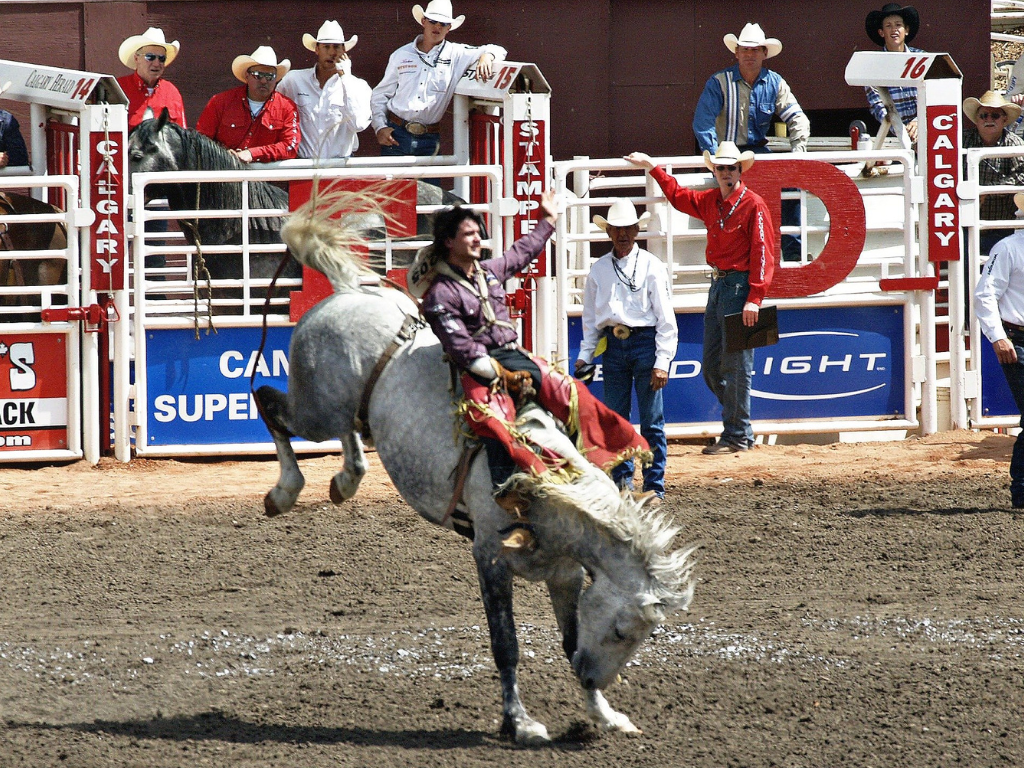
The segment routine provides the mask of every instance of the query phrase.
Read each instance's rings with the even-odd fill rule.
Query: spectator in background
[[[165,70],[176,58],[180,47],[178,41],[166,42],[162,29],[150,27],[145,33],[127,38],[119,47],[118,58],[126,66],[134,72],[116,79],[129,100],[128,113],[128,126],[130,131],[144,120],[158,117],[164,107],[168,109],[170,121],[187,128],[182,98],[177,88],[163,77]]]
[[[268,46],[260,46],[250,55],[238,55],[232,62],[232,74],[245,85],[214,95],[204,109],[196,125],[196,130],[222,144],[242,162],[269,162],[295,158],[301,138],[296,105],[292,100],[276,91],[277,82],[290,70],[290,62],[286,59],[279,63],[275,52]]]
[[[324,21],[315,38],[308,33],[303,35],[303,46],[316,54],[317,63],[314,68],[290,71],[282,80],[277,91],[294,101],[298,109],[301,135],[297,156],[307,159],[330,158],[346,158],[353,154],[359,145],[357,134],[369,126],[371,119],[370,103],[371,89],[367,82],[351,74],[352,61],[348,54],[358,42],[358,36],[354,35],[346,42],[342,28],[337,21]]]
[[[811,124],[785,80],[777,73],[764,67],[764,61],[779,54],[783,48],[781,42],[774,38],[767,38],[758,23],[747,23],[739,35],[727,34],[723,39],[726,46],[736,57],[737,63],[714,74],[707,82],[695,109],[693,128],[700,151],[715,152],[720,141],[732,141],[741,151],[768,152],[768,136],[772,129],[772,119],[776,117],[787,125],[791,151],[805,151]]]
[[[865,19],[865,29],[872,42],[889,52],[923,52],[907,44],[915,38],[920,26],[918,10],[911,6],[902,7],[895,3],[888,3],[879,10],[870,12]],[[918,131],[917,120],[917,88],[891,87],[888,90],[896,110],[912,144],[916,143]],[[887,111],[881,95],[876,88],[867,85],[865,89],[870,110],[875,119],[881,124],[886,117]],[[897,135],[892,127],[889,134]]]
[[[29,160],[28,153],[24,139],[21,133],[19,124],[13,114],[5,110],[0,110],[0,168],[5,168],[9,166],[29,166]]]
[[[423,34],[391,55],[383,78],[373,90],[371,101],[373,127],[383,155],[409,155],[430,156],[438,153],[440,142],[440,122],[452,99],[459,81],[468,70],[475,66],[478,80],[485,81],[492,76],[494,63],[505,59],[506,49],[496,45],[477,47],[447,41],[446,36],[464,23],[465,15],[454,17],[451,0],[431,0],[425,10],[418,4],[412,10],[413,17],[423,28]]]
[[[1020,147],[1024,154],[1024,140],[1009,130],[1008,126],[1013,124],[1021,115],[1022,108],[1005,99],[1001,94],[988,90],[980,98],[968,97],[963,104],[963,113],[973,126],[964,125],[963,149],[986,147]],[[989,158],[981,160],[979,168],[979,183],[983,186],[1006,185],[1024,186],[1024,156]],[[1016,209],[1011,194],[1000,195],[987,195],[981,198],[980,215],[981,220],[1013,220]],[[1003,229],[981,230],[980,238],[981,253],[987,254],[998,241],[1012,234],[1013,230]]]
[[[781,53],[783,46],[777,38],[767,38],[758,23],[747,23],[738,37],[730,33],[723,38],[726,47],[736,56],[737,64],[714,74],[707,82],[695,109],[693,127],[700,150],[714,155],[721,141],[729,141],[737,145],[740,151],[768,153],[768,137],[775,117],[786,124],[791,152],[805,152],[810,132],[809,120],[784,79],[777,73],[765,67],[763,62]],[[782,250],[784,261],[799,261],[801,257],[801,243],[798,236],[787,234],[782,236]],[[786,199],[782,201],[782,225],[800,226],[800,205],[798,200]]]

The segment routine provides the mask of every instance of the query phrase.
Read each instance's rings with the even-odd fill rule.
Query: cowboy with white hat
[[[678,343],[678,331],[671,299],[671,283],[666,266],[662,261],[636,244],[637,238],[650,219],[649,210],[638,216],[634,203],[621,197],[613,203],[606,217],[594,215],[593,223],[610,237],[613,248],[592,265],[585,284],[582,320],[583,337],[575,366],[578,375],[600,355],[603,361],[604,403],[625,419],[629,420],[633,389],[639,406],[641,432],[652,452],[654,461],[643,469],[643,490],[664,497],[667,444],[664,425],[663,392]],[[620,488],[633,488],[634,463],[627,460],[612,470],[612,478]]]
[[[1003,94],[988,90],[980,98],[970,97],[963,102],[963,113],[973,126],[968,126],[963,135],[963,148],[1017,147],[1024,153],[1024,140],[1010,129],[1021,115],[1022,107],[1006,99]],[[1024,157],[1014,156],[986,158],[979,166],[979,183],[984,186],[1002,185],[1019,186],[1024,185]],[[982,220],[1008,220],[1013,218],[1015,209],[1010,195],[983,195],[980,199],[980,216]],[[988,253],[998,241],[1011,234],[1013,230],[1003,229],[983,229],[980,233],[981,253]]]
[[[984,335],[991,344],[1018,409],[1024,415],[1024,229],[1015,229],[1012,234],[995,244],[981,272],[975,292],[974,310]],[[1014,509],[1024,509],[1024,430],[1016,438],[1009,467],[1011,503]],[[1018,219],[1024,217],[1024,194],[1018,193],[1014,196]]]
[[[758,23],[747,23],[738,36],[731,33],[724,36],[725,47],[737,58],[735,64],[714,74],[708,80],[696,106],[693,122],[693,127],[700,150],[714,152],[720,141],[731,141],[743,148],[767,153],[768,136],[773,134],[773,119],[786,124],[791,151],[804,151],[810,132],[809,121],[785,80],[777,73],[764,67],[764,61],[780,54],[783,46],[778,39],[767,37]]]
[[[705,150],[704,159],[716,182],[715,189],[698,190],[682,186],[646,154],[635,152],[625,157],[628,162],[646,169],[662,189],[668,202],[675,208],[702,221],[707,229],[706,261],[714,272],[704,317],[704,342],[702,368],[705,381],[722,406],[723,430],[718,441],[702,450],[707,455],[727,454],[752,448],[754,438],[750,418],[750,394],[754,352],[750,348],[737,352],[727,351],[725,325],[726,315],[740,314],[743,325],[750,327],[757,323],[760,307],[771,284],[776,262],[775,247],[776,229],[765,201],[742,182],[742,175],[754,164],[755,156],[751,150],[742,151],[732,141],[722,141],[713,154]]]
[[[244,85],[212,96],[196,123],[196,130],[222,144],[241,162],[268,162],[296,158],[300,137],[297,108],[292,100],[276,91],[277,82],[290,70],[290,62],[286,59],[280,61],[270,46],[260,46],[252,54],[236,56],[231,65],[232,74]]]
[[[429,156],[438,153],[440,142],[440,122],[454,95],[457,85],[465,73],[475,67],[477,80],[486,81],[492,77],[495,63],[505,59],[506,49],[496,45],[473,46],[447,41],[447,34],[463,25],[465,15],[454,16],[451,0],[430,0],[425,9],[417,3],[412,10],[413,19],[422,27],[422,33],[413,42],[401,47],[391,55],[383,78],[373,90],[371,102],[373,127],[383,155],[412,155]]]
[[[370,104],[371,88],[366,81],[351,74],[352,62],[349,53],[357,44],[359,36],[353,35],[347,39],[339,21],[329,19],[321,25],[315,37],[307,32],[302,38],[303,46],[316,55],[316,65],[311,69],[291,70],[278,85],[278,92],[294,101],[298,109],[302,137],[298,150],[298,157],[309,159],[350,157],[359,146],[358,133],[369,126],[371,118]]]
[[[168,42],[161,28],[150,27],[143,34],[130,36],[121,43],[118,52],[119,61],[134,72],[116,79],[129,100],[128,113],[128,125],[131,130],[144,120],[158,117],[165,107],[168,111],[170,121],[187,128],[182,98],[177,88],[163,77],[165,69],[177,58],[180,47],[178,40]]]
[[[879,10],[868,13],[865,20],[865,29],[872,42],[889,52],[923,52],[920,48],[911,47],[908,43],[915,38],[920,26],[920,16],[913,6],[901,6],[896,3],[888,3]],[[910,143],[915,143],[917,139],[917,88],[890,85],[888,91]],[[884,101],[876,88],[867,85],[865,89],[871,114],[881,124],[888,116]],[[890,135],[898,136],[898,130],[895,126],[890,129]],[[889,116],[891,125],[896,116]]]

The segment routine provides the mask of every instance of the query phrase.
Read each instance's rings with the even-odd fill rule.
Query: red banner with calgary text
[[[63,450],[68,448],[68,407],[66,351],[67,337],[62,334],[17,334],[0,332],[0,451],[51,450]]]
[[[928,193],[927,223],[928,235],[928,259],[932,262],[960,260],[960,243],[959,203],[957,188],[960,177],[959,147],[960,139],[959,106],[955,105],[938,104],[927,106],[927,172],[926,177]]]

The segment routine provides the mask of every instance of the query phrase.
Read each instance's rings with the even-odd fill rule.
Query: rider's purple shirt
[[[496,324],[487,328],[480,300],[472,290],[444,274],[437,276],[422,298],[423,313],[445,350],[461,369],[466,370],[474,360],[488,355],[489,350],[517,340],[517,333],[511,328]],[[503,283],[525,267],[541,253],[555,229],[548,221],[541,220],[532,232],[519,239],[500,257],[479,262],[476,268],[485,270],[490,302],[497,320],[510,323]]]

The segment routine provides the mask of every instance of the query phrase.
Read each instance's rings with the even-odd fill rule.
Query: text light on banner
[[[545,140],[545,122],[537,120],[522,120],[514,122],[513,161],[513,195],[518,200],[519,208],[514,218],[514,234],[515,240],[532,231],[540,218],[540,203],[548,175]],[[524,270],[522,274],[539,277],[548,275],[547,253],[545,253]]]
[[[960,125],[957,106],[940,104],[927,106],[927,139],[928,145],[927,162],[928,212],[928,261],[955,261],[960,259],[960,240],[959,201],[956,190],[960,177],[960,166],[958,151]]]
[[[0,451],[61,450],[68,448],[68,413],[66,347],[66,336],[58,334],[0,334]]]
[[[93,132],[90,136],[90,166],[92,170],[90,181],[91,199],[96,216],[90,228],[91,260],[91,289],[102,292],[123,290],[125,286],[126,242],[125,238],[126,216],[124,200],[124,157],[123,136],[119,133]]]

